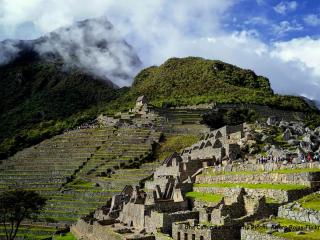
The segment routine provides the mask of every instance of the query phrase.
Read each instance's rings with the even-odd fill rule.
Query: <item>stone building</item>
[[[200,233],[197,229],[185,231],[180,230],[180,227],[191,222],[201,224],[204,222],[219,226],[229,226],[232,221],[233,224],[235,218],[245,218],[254,214],[259,210],[259,206],[260,200],[253,200],[255,208],[250,209],[250,202],[249,198],[245,196],[243,192],[236,193],[232,196],[223,200],[215,206],[202,206],[196,205],[186,197],[186,193],[193,191],[193,185],[195,178],[203,169],[216,163],[217,160],[226,157],[232,160],[237,158],[240,154],[240,147],[236,143],[243,135],[243,126],[225,127],[211,132],[200,141],[189,148],[184,149],[181,153],[174,153],[163,161],[162,165],[153,173],[153,178],[145,183],[144,189],[128,186],[119,194],[115,195],[107,204],[104,208],[97,210],[91,220],[82,219],[76,224],[71,229],[74,234],[80,238],[84,239],[128,239],[142,240],[156,239],[156,234],[159,232],[173,236],[174,239],[182,239],[181,234],[185,236],[192,236],[192,238],[184,238],[184,240],[192,239],[197,236],[202,237],[207,240],[215,239],[219,231],[226,236],[236,234],[231,231],[220,231],[202,230]],[[101,236],[103,231],[107,232],[105,238]],[[99,237],[95,237],[98,233]]]
[[[193,219],[189,219],[183,222],[174,223],[172,229],[172,236],[174,240],[196,240],[203,239],[240,239],[240,229],[246,221],[250,221],[255,218],[264,216],[267,212],[265,210],[265,197],[255,198],[246,195],[245,190],[241,188],[239,189],[233,190],[219,202],[212,206],[202,205],[195,208],[199,213],[199,218],[194,221]]]
[[[241,156],[240,147],[237,142],[243,137],[243,125],[239,125],[237,126],[226,126],[219,129],[211,132],[205,136],[201,141],[184,150],[181,157],[187,159],[196,160],[194,159],[210,160],[214,162],[222,160],[223,158],[227,158],[230,160],[234,160]]]

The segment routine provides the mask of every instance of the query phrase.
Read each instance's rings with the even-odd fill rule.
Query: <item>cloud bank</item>
[[[307,37],[294,39],[286,42],[280,41],[269,43],[263,42],[255,29],[248,29],[241,31],[227,30],[224,19],[233,17],[228,10],[240,1],[232,0],[205,0],[200,2],[195,0],[186,1],[182,0],[169,1],[161,0],[141,0],[137,1],[129,0],[29,0],[0,0],[0,38],[15,36],[17,31],[26,38],[32,33],[44,33],[78,20],[106,15],[121,35],[134,47],[145,66],[156,65],[160,64],[170,57],[199,56],[212,59],[219,59],[246,68],[252,69],[258,74],[269,77],[273,88],[280,93],[302,95],[320,100],[320,65],[314,64],[320,61],[320,39]],[[297,1],[281,1],[273,10],[282,15],[295,11],[298,7]],[[284,21],[280,32],[286,31],[290,26]],[[266,1],[258,0],[261,5]],[[104,68],[103,62],[99,68]],[[295,28],[302,28],[296,24]]]
[[[113,27],[111,23],[105,18],[98,18],[79,22],[78,22],[70,27],[59,28],[36,43],[35,48],[40,55],[46,55],[53,52],[64,59],[64,61],[70,65],[75,65],[80,68],[82,68],[95,75],[102,78],[112,80],[116,85],[121,86],[130,85],[133,77],[141,66],[140,60],[133,50],[131,46],[127,44]]]

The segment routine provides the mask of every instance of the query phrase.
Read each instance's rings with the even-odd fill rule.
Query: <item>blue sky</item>
[[[217,59],[246,68],[254,70],[258,74],[268,77],[275,91],[282,94],[290,94],[301,95],[320,100],[320,26],[320,0],[314,0],[206,0],[77,0],[0,0],[0,40],[9,38],[32,39],[60,27],[69,25],[76,21],[91,18],[106,16],[116,28],[120,36],[126,39],[134,48],[143,62],[144,66],[157,65],[172,57],[198,56],[210,59]],[[105,66],[104,62],[100,62],[99,66]]]
[[[319,37],[320,17],[320,1],[314,0],[287,1],[271,0],[243,0],[237,2],[234,6],[230,8],[224,19],[225,26],[231,31],[238,30],[238,31],[251,30],[257,34],[263,41],[268,42],[278,41],[280,40],[285,41],[301,37],[308,36]]]

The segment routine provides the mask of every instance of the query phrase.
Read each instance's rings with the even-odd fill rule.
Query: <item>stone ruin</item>
[[[111,126],[119,126],[123,125],[139,127],[148,126],[148,127],[152,126],[156,124],[157,120],[160,120],[161,118],[148,104],[147,98],[144,96],[139,96],[136,101],[135,107],[126,112],[120,112],[116,113],[114,117],[107,116],[101,115],[97,118],[97,122],[101,125],[110,127]]]
[[[240,233],[240,228],[244,222],[262,212],[265,201],[264,197],[256,198],[247,196],[243,189],[231,192],[219,202],[213,205],[206,205],[196,204],[186,197],[186,193],[192,191],[196,176],[206,168],[215,164],[226,157],[231,161],[241,156],[240,147],[235,143],[243,137],[243,125],[233,127],[227,126],[211,132],[205,136],[202,140],[179,153],[174,153],[166,159],[158,169],[154,172],[152,180],[145,182],[144,188],[128,186],[120,193],[114,196],[103,209],[98,209],[91,218],[79,220],[70,230],[80,239],[129,239],[142,240],[162,239],[157,237],[159,233],[171,235],[175,240],[190,239],[204,239],[209,240],[218,238],[231,239],[235,235]],[[208,227],[199,228],[194,226],[205,226],[209,224],[222,227],[218,230]],[[231,231],[231,225],[240,227]],[[143,99],[138,103],[143,107]]]

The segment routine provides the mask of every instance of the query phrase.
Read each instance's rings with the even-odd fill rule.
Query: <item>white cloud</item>
[[[314,76],[319,77],[319,81],[316,82],[320,84],[320,64],[319,66],[320,58],[320,39],[313,39],[309,37],[305,37],[301,38],[295,39],[285,42],[281,42],[275,43],[275,50],[273,53],[273,55],[278,57],[286,62],[294,62],[299,63],[299,68],[303,71],[311,69]]]
[[[280,37],[284,35],[289,32],[295,31],[299,31],[303,30],[303,26],[302,25],[295,22],[282,21],[278,24],[276,24],[272,25],[272,30],[275,35],[279,35],[277,36]]]
[[[254,29],[240,32],[232,32],[225,30],[222,21],[227,12],[237,0],[205,0],[200,2],[195,0],[189,0],[187,5],[185,0],[166,1],[162,0],[77,0],[2,0],[0,7],[0,28],[5,25],[5,29],[0,35],[13,36],[16,28],[25,22],[32,22],[40,32],[46,32],[76,20],[99,16],[105,14],[119,32],[136,50],[146,66],[162,64],[166,59],[172,57],[199,56],[212,59],[219,59],[244,68],[253,69],[258,74],[264,75],[270,78],[273,87],[278,93],[301,94],[320,99],[319,93],[320,89],[318,83],[320,67],[315,64],[320,61],[316,56],[320,56],[318,45],[319,40],[298,39],[287,42],[277,42],[271,46],[261,41]],[[278,27],[278,32],[283,34],[289,31],[297,31],[302,28],[299,24],[283,22]],[[283,11],[287,12],[293,10],[298,6],[291,3],[288,10]],[[102,69],[107,62],[102,61],[99,65]],[[291,48],[292,52],[288,52]]]
[[[298,3],[295,1],[283,1],[281,2],[274,7],[274,9],[277,13],[285,15],[286,14],[289,12],[291,12],[296,10],[298,6]]]
[[[80,22],[78,24],[74,24],[71,28],[60,28],[52,33],[42,42],[36,44],[36,49],[40,54],[55,53],[60,55],[68,65],[75,65],[97,76],[111,80],[117,85],[120,86],[130,85],[133,77],[141,66],[141,63],[136,54],[133,53],[131,48],[127,45],[112,26],[108,20],[104,18],[99,18]],[[100,44],[100,48],[96,46]]]
[[[256,17],[252,17],[245,21],[244,23],[248,25],[268,25],[270,24],[270,20],[264,17],[258,16]]]
[[[0,62],[1,64],[5,64],[9,62],[16,56],[19,51],[19,50],[12,42],[8,41],[5,41],[0,44],[1,49],[0,54]]]
[[[305,23],[311,26],[320,26],[320,16],[318,15],[312,14],[307,15],[304,19],[303,19]]]

